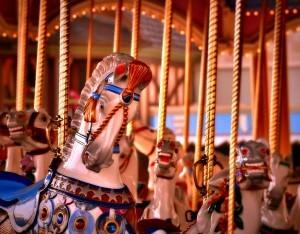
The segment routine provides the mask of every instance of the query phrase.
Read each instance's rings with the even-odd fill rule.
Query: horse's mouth
[[[264,162],[259,162],[257,163],[245,163],[243,167],[241,169],[245,174],[247,176],[258,176],[267,175],[268,168],[265,164]]]
[[[23,126],[19,126],[13,127],[9,126],[9,132],[11,136],[15,136],[24,134],[25,130]]]
[[[171,153],[164,152],[160,152],[158,156],[158,161],[160,165],[163,165],[168,166],[171,162],[173,154]]]

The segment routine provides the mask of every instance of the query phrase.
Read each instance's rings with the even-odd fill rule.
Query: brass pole
[[[131,49],[131,56],[135,58],[139,57],[138,56],[139,46],[139,38],[140,24],[141,6],[141,0],[134,0],[133,17],[132,26],[132,30]]]
[[[168,83],[169,73],[170,56],[171,44],[171,37],[172,27],[171,29],[172,21],[172,0],[165,0],[164,25],[162,50],[162,54],[160,82],[159,104],[158,113],[159,111],[158,121],[157,142],[164,138],[166,120],[167,102]]]
[[[189,126],[190,120],[189,122],[190,112],[190,90],[192,75],[192,61],[191,56],[192,52],[191,48],[192,28],[192,4],[193,6],[192,0],[188,0],[188,5],[186,19],[186,33],[185,54],[185,69],[184,90],[184,135],[183,148],[185,153],[187,150],[189,138]]]
[[[197,120],[196,139],[195,152],[194,161],[195,163],[199,161],[201,159],[202,155],[202,140],[203,130],[204,112],[205,102],[206,84],[207,62],[208,40],[208,8],[205,13],[206,13],[204,20],[203,40],[203,44],[201,53],[201,57],[200,72],[198,101],[197,112]],[[195,186],[193,188],[193,193],[192,206],[193,210],[197,210],[198,208],[199,193]],[[196,175],[199,175],[199,170],[197,166],[196,169]],[[200,178],[203,179],[204,181],[204,178]],[[207,167],[204,168],[207,169]]]
[[[206,111],[205,139],[205,153],[208,158],[206,185],[208,185],[208,180],[212,177],[213,173],[214,149],[215,125],[216,100],[217,76],[217,68],[218,46],[218,35],[219,1],[217,0],[210,0],[209,22],[208,43],[208,51],[207,74],[207,88]],[[209,191],[207,187],[208,192],[207,197],[209,195]]]
[[[243,43],[243,27],[244,11],[245,5],[244,7],[245,0],[237,0],[235,8],[235,19],[234,38],[233,61],[233,73],[232,94],[231,117],[231,125],[230,144],[229,167],[229,189],[228,212],[228,234],[233,234],[234,228],[234,221],[235,187],[235,170],[236,150],[238,142],[239,111],[240,97],[241,71],[242,65]]]
[[[273,58],[272,82],[271,99],[271,112],[270,131],[269,136],[270,148],[271,154],[279,153],[280,139],[280,124],[281,99],[280,95],[281,89],[281,75],[282,69],[281,69],[282,45],[282,33],[286,33],[283,30],[283,21],[285,5],[285,0],[276,0],[275,17],[274,41]]]
[[[70,28],[70,9],[68,0],[60,0],[60,32],[59,63],[59,97],[58,114],[62,120],[61,125],[58,132],[58,146],[61,147],[64,145],[67,136],[68,124],[68,101],[69,79],[69,50]]]
[[[16,110],[19,111],[24,111],[26,107],[25,106],[25,86],[26,74],[27,68],[26,70],[27,54],[27,45],[28,23],[28,0],[18,0],[18,46],[17,51],[18,49],[17,58],[17,77],[16,100]]]
[[[44,89],[45,76],[46,44],[46,32],[47,24],[46,26],[47,20],[47,0],[40,0],[39,20],[38,31],[37,55],[36,70],[35,90],[34,101],[34,108],[37,112],[40,108],[43,108],[43,99],[45,90]]]
[[[133,14],[132,27],[131,49],[131,56],[135,58],[135,60],[138,56],[139,46],[139,37],[140,25],[141,5],[141,0],[134,0]],[[133,121],[130,121],[127,126],[126,133],[127,136],[130,136],[132,134],[133,128]],[[142,93],[142,97],[146,96],[147,94],[146,90],[145,92]],[[142,102],[140,104],[142,107]],[[141,99],[144,100],[144,98]]]
[[[118,2],[117,1],[116,11],[115,20],[114,37],[113,52],[119,52],[120,48],[121,34],[122,14],[122,10],[123,0],[117,0]]]
[[[87,54],[87,59],[86,76],[86,80],[88,80],[91,75],[91,67],[92,51],[93,33],[93,22],[94,14],[93,10],[94,6],[94,0],[90,0],[90,15],[88,27],[88,37]]]

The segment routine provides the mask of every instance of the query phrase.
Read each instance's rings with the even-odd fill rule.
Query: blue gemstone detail
[[[63,220],[64,218],[62,213],[58,213],[60,214],[57,214],[57,224],[59,224],[59,225],[63,223]]]
[[[106,231],[109,233],[115,233],[117,229],[117,227],[115,223],[111,222],[107,224]]]
[[[101,96],[102,95],[96,92],[93,92],[92,94],[92,98],[95,100],[99,100]]]

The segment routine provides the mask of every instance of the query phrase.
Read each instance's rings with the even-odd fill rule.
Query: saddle
[[[27,230],[33,223],[35,219],[37,211],[39,199],[40,190],[44,184],[43,180],[34,184],[30,180],[25,177],[13,173],[7,172],[0,172],[0,187],[4,189],[0,193],[0,210],[4,211],[6,212],[1,212],[1,220],[5,220],[8,216],[11,225],[14,230],[18,232],[23,232]]]

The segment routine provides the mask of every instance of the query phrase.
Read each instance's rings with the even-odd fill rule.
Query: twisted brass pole
[[[185,54],[185,68],[184,89],[184,135],[183,148],[186,153],[188,145],[189,137],[189,126],[190,120],[189,122],[190,112],[190,96],[191,76],[192,69],[191,62],[192,62],[191,57],[192,50],[191,49],[192,27],[192,0],[189,0],[188,3],[187,13],[186,20],[186,33]]]
[[[204,22],[203,39],[203,43],[201,55],[200,73],[198,97],[197,116],[196,139],[195,151],[194,162],[198,162],[201,158],[202,154],[202,136],[203,132],[204,110],[205,104],[206,82],[207,61],[208,41],[208,10],[207,8]],[[197,206],[199,198],[199,192],[194,185],[193,189],[193,193],[192,206],[193,210],[197,210]],[[202,179],[204,182],[204,175],[203,178],[198,178],[198,176],[200,171],[199,167],[196,167],[196,173],[198,180],[198,181]],[[207,174],[207,166],[205,166],[204,169],[206,172],[202,175]]]
[[[207,75],[207,88],[206,111],[205,139],[205,153],[208,158],[208,171],[206,181],[206,185],[208,185],[208,181],[212,176],[213,172],[214,150],[215,124],[216,101],[217,69],[218,45],[218,23],[219,5],[218,7],[219,1],[217,0],[210,0],[209,24],[208,41],[208,52]],[[208,192],[207,196],[210,194]]]
[[[35,88],[34,103],[34,108],[37,112],[40,108],[43,108],[43,99],[45,90],[44,89],[45,71],[46,49],[46,31],[47,25],[46,27],[47,19],[47,0],[40,0],[39,20],[38,31],[37,55],[36,70]]]
[[[88,38],[87,53],[86,78],[86,80],[88,80],[91,74],[91,63],[92,51],[93,33],[93,26],[94,14],[93,10],[94,6],[94,0],[90,0],[90,15],[88,27]]]
[[[58,132],[58,146],[61,147],[64,145],[67,136],[68,122],[68,101],[69,79],[69,50],[70,28],[70,9],[68,0],[60,0],[60,39],[59,44],[60,42],[59,53],[59,97],[58,114],[62,120],[61,125]]]
[[[27,54],[27,45],[28,23],[28,0],[18,0],[18,46],[17,51],[18,49],[17,56],[17,77],[16,100],[16,109],[17,111],[21,111],[25,110],[25,86],[26,74],[27,68],[26,70]]]
[[[280,115],[281,107],[280,109],[281,101],[280,93],[281,91],[281,65],[280,63],[282,55],[282,38],[283,28],[284,6],[285,0],[276,0],[275,19],[274,39],[273,60],[272,79],[271,102],[271,112],[270,131],[269,136],[270,148],[271,154],[279,153],[280,133]]]
[[[135,58],[135,60],[138,56],[139,46],[139,37],[140,25],[141,7],[141,0],[134,0],[133,12],[132,29],[131,48],[131,56]],[[133,121],[130,121],[127,126],[126,133],[127,136],[130,136],[132,134],[133,128]],[[143,91],[143,93],[142,96],[144,93]]]
[[[231,117],[230,147],[229,166],[229,186],[228,221],[228,234],[233,234],[234,228],[234,208],[235,200],[235,167],[236,151],[238,140],[239,113],[240,94],[241,74],[242,63],[243,43],[243,29],[244,7],[245,0],[237,0],[235,8],[235,18],[234,37],[233,60],[233,73],[232,94]]]
[[[168,81],[169,75],[170,54],[171,46],[171,37],[172,27],[171,29],[172,21],[172,0],[166,0],[165,2],[164,21],[163,41],[162,48],[162,55],[161,68],[160,83],[159,104],[158,113],[159,111],[158,121],[157,142],[164,138],[166,120],[167,102]]]
[[[122,14],[122,10],[123,0],[117,0],[118,2],[117,1],[116,11],[115,20],[114,37],[113,52],[119,52],[120,48],[121,34]]]

